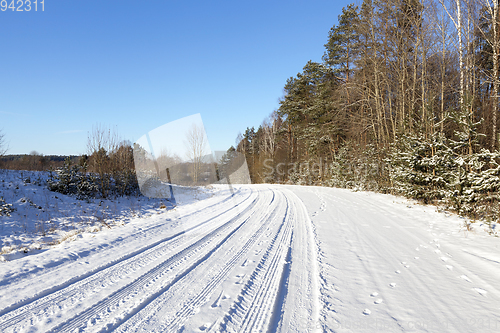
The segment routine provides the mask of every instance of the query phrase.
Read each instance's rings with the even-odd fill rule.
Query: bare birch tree
[[[100,124],[93,125],[92,131],[88,133],[87,150],[90,157],[89,161],[90,163],[90,170],[98,174],[99,178],[101,195],[105,198],[108,194],[110,179],[110,173],[112,168],[109,154],[116,151],[118,147],[118,142],[119,142],[117,134],[109,128],[107,128]]]
[[[260,150],[273,158],[277,147],[276,146],[276,140],[278,129],[278,116],[276,112],[273,112],[262,124],[261,126],[263,134]]]
[[[205,134],[204,128],[194,123],[187,132],[185,144],[186,148],[186,156],[191,164],[192,175],[192,179],[195,184],[198,183],[203,162],[203,158],[208,152],[208,146]]]
[[[446,90],[449,83],[451,81],[449,75],[447,78],[447,72],[449,65],[451,53],[450,48],[450,20],[444,8],[432,0],[431,24],[434,26],[434,30],[436,37],[436,44],[435,54],[439,56],[439,80],[436,88],[439,93],[439,109],[438,113],[439,115],[438,119],[439,119],[440,132],[443,133],[444,129],[445,108]]]
[[[0,130],[0,157],[4,155],[5,155],[6,151],[7,153],[8,148],[7,144],[5,140],[5,136]]]
[[[486,20],[488,23],[488,29],[486,29],[480,25],[478,27],[484,39],[489,45],[491,48],[492,64],[492,68],[489,73],[485,73],[487,80],[491,82],[493,89],[492,103],[493,107],[492,114],[492,128],[491,149],[494,150],[497,148],[497,120],[499,97],[499,91],[500,83],[499,79],[498,58],[500,54],[499,17],[498,0],[480,0],[481,3],[487,15]]]
[[[439,0],[451,21],[452,21],[457,33],[456,47],[458,51],[459,59],[460,85],[460,106],[463,107],[465,94],[465,75],[466,69],[464,65],[464,52],[463,25],[462,4],[463,0],[453,0],[451,5],[446,3],[445,0]]]

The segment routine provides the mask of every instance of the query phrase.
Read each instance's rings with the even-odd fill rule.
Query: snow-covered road
[[[398,332],[402,331],[447,332],[500,332],[500,250],[498,239],[483,233],[464,232],[460,227],[462,219],[435,212],[435,207],[410,205],[404,199],[385,195],[327,188],[268,185],[237,186],[235,194],[223,190],[209,198],[111,230],[89,235],[28,256],[0,264],[0,332],[248,332]]]

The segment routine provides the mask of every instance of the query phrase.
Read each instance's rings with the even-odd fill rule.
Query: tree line
[[[498,129],[500,26],[497,0],[364,0],[359,7],[352,4],[343,9],[337,23],[329,30],[321,63],[309,61],[297,75],[287,79],[279,107],[257,128],[248,128],[238,139],[237,150],[246,154],[253,182],[287,182],[299,184],[317,184],[364,189],[377,189],[382,191],[403,194],[426,201],[445,201],[458,210],[475,214],[479,205],[498,201]]]
[[[50,175],[47,184],[51,190],[66,194],[73,194],[82,199],[95,198],[106,198],[110,196],[138,194],[139,189],[135,172],[133,150],[132,144],[128,141],[119,139],[118,134],[110,128],[96,124],[88,134],[87,141],[87,153],[78,156],[44,155],[34,151],[29,154],[15,155],[5,155],[8,147],[3,135],[0,131],[0,168],[5,169],[35,171],[48,171]]]
[[[131,143],[127,141],[120,140],[116,132],[109,128],[98,124],[93,126],[92,131],[88,133],[87,144],[87,150],[88,154],[81,155],[76,162],[68,158],[64,163],[64,165],[56,170],[55,177],[51,177],[48,182],[49,189],[55,191],[65,194],[75,194],[79,199],[100,198],[107,198],[111,196],[139,195],[139,188],[135,171],[133,151]]]
[[[77,163],[79,159],[79,156],[73,155],[44,155],[33,150],[30,154],[12,154],[0,156],[0,168],[14,170],[41,171],[52,169],[56,169],[64,165],[65,160],[70,159],[73,163]]]

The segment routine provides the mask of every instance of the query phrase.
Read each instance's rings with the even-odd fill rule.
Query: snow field
[[[166,208],[173,208],[167,201],[142,197],[122,197],[106,199],[76,200],[76,198],[49,191],[45,185],[49,176],[49,172],[39,172],[0,170],[0,196],[15,209],[9,216],[0,216],[0,261],[16,260],[36,251],[43,251],[55,245],[80,238],[86,234],[98,232],[102,230],[122,226],[134,220],[164,213],[167,209],[160,209],[164,204]],[[203,193],[196,193],[188,197],[181,195],[180,202],[184,203],[189,199],[191,203],[199,198],[204,199],[213,194],[213,190],[208,190]]]
[[[433,206],[409,206],[407,200],[386,195],[362,192],[358,193],[337,189],[297,188],[293,191],[304,200],[309,208],[317,207],[316,214],[312,219],[317,229],[321,285],[321,300],[320,325],[328,332],[418,331],[423,332],[497,332],[500,328],[500,322],[496,313],[500,307],[500,287],[493,276],[500,273],[500,261],[492,261],[499,249],[498,239],[488,235],[487,230],[464,234],[462,227],[463,219],[436,212]],[[474,258],[467,253],[471,251],[479,254]]]

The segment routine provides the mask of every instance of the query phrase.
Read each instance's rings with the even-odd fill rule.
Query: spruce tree
[[[424,134],[400,134],[392,146],[390,156],[388,160],[391,166],[390,171],[390,175],[392,183],[392,187],[395,192],[399,193],[411,198],[422,200],[426,203],[445,198],[447,194],[448,184],[448,177],[453,167],[453,151],[446,144],[446,139],[441,133],[437,132],[427,139]]]
[[[449,139],[449,146],[453,153],[452,166],[449,170],[448,178],[449,180],[449,197],[454,207],[458,212],[466,214],[473,212],[475,204],[478,198],[476,193],[472,187],[482,168],[480,160],[476,154],[479,146],[479,138],[484,135],[477,130],[482,121],[475,121],[472,109],[472,105],[470,101],[466,101],[461,109],[451,113],[449,117],[457,126],[453,137]]]

